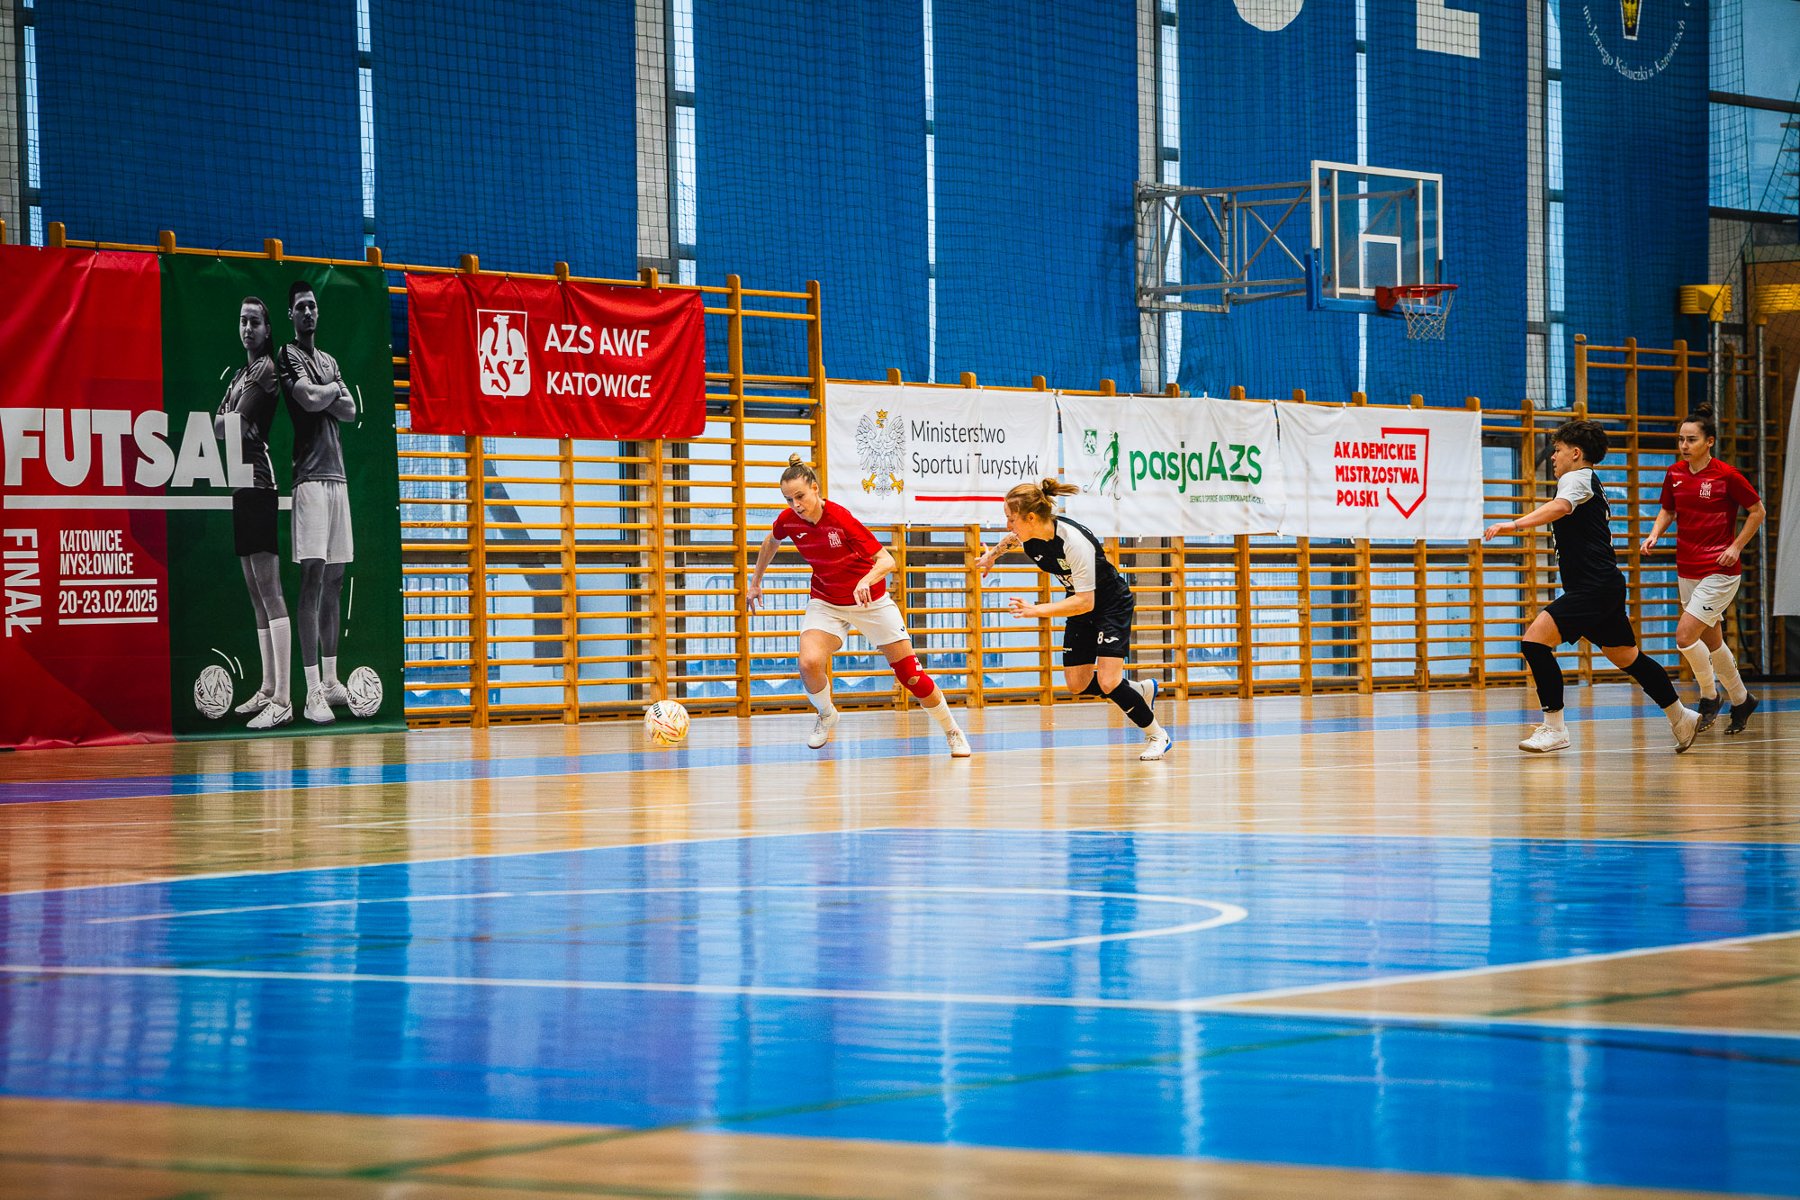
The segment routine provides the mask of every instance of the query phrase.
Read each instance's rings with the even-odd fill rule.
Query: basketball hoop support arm
[[[1137,301],[1140,312],[1182,311],[1227,313],[1235,306],[1258,301],[1307,295],[1306,257],[1310,239],[1310,181],[1226,187],[1196,187],[1141,182],[1136,185],[1136,228],[1150,231],[1151,245],[1138,255]],[[1212,277],[1203,282],[1170,282],[1171,266],[1183,263],[1201,266],[1195,273]],[[1305,214],[1295,249],[1283,236],[1296,212]]]

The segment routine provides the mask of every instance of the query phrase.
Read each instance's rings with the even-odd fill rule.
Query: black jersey
[[[1557,498],[1565,500],[1573,506],[1570,514],[1554,521],[1552,528],[1563,591],[1576,594],[1625,589],[1625,580],[1617,564],[1610,527],[1610,509],[1600,482],[1592,468],[1582,468],[1565,473],[1558,481]]]
[[[274,490],[275,484],[268,440],[275,418],[277,387],[274,364],[268,356],[261,356],[234,375],[219,409],[219,414],[238,413],[242,456],[253,468],[253,489]]]
[[[1035,538],[1024,540],[1022,549],[1042,570],[1060,579],[1069,595],[1089,591],[1094,593],[1094,613],[1099,614],[1135,606],[1132,594],[1122,575],[1106,557],[1101,541],[1084,526],[1066,517],[1056,517],[1054,523],[1056,536],[1048,540]]]
[[[288,411],[294,430],[293,453],[293,485],[313,481],[347,481],[338,427],[339,420],[327,410],[310,412],[295,399],[293,387],[299,381],[321,384],[334,383],[343,386],[339,368],[332,356],[316,348],[309,354],[296,343],[288,343],[281,348],[278,360]]]

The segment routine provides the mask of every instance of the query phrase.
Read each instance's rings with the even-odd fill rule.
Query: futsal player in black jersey
[[[1535,681],[1545,720],[1519,746],[1529,753],[1544,753],[1567,748],[1570,743],[1564,720],[1564,684],[1554,647],[1586,638],[1635,681],[1670,720],[1678,753],[1687,751],[1696,734],[1700,714],[1683,706],[1664,667],[1639,651],[1626,608],[1626,584],[1613,551],[1609,506],[1593,467],[1603,459],[1609,446],[1605,428],[1588,419],[1563,422],[1552,434],[1552,466],[1558,482],[1556,497],[1524,516],[1487,527],[1484,540],[1551,523],[1563,593],[1533,619],[1524,635],[1521,651]]]
[[[279,393],[269,310],[262,299],[250,295],[240,303],[239,336],[246,352],[247,365],[235,373],[214,419],[215,435],[223,439],[231,432],[227,417],[235,414],[242,459],[252,467],[252,485],[232,492],[234,542],[255,613],[263,679],[257,692],[234,710],[240,714],[254,714],[247,725],[254,729],[274,728],[292,721],[290,619],[281,585],[277,538],[278,499],[269,445]]]
[[[1162,760],[1173,739],[1156,720],[1152,706],[1159,686],[1153,679],[1134,683],[1123,675],[1135,606],[1131,591],[1093,533],[1070,518],[1057,516],[1055,497],[1077,493],[1081,489],[1050,477],[1038,483],[1022,483],[1012,488],[1004,499],[1008,534],[979,558],[976,573],[985,575],[1004,551],[1018,545],[1041,569],[1063,581],[1066,598],[1044,605],[1013,598],[1010,611],[1021,617],[1066,617],[1063,660],[1067,685],[1072,694],[1106,696],[1146,735],[1140,761]]]

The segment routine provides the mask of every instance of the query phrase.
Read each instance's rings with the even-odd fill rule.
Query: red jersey
[[[792,539],[796,549],[812,568],[811,595],[832,604],[844,606],[856,606],[855,588],[872,568],[875,558],[883,548],[866,527],[844,507],[826,500],[817,524],[810,524],[790,508],[779,513],[771,526],[774,537]],[[885,596],[886,582],[884,578],[871,587],[871,600]]]
[[[1753,507],[1760,499],[1743,473],[1714,457],[1701,472],[1692,472],[1684,461],[1677,461],[1667,470],[1661,493],[1661,507],[1674,513],[1677,521],[1676,553],[1678,576],[1699,580],[1710,574],[1739,575],[1742,570],[1741,562],[1728,566],[1718,563],[1717,556],[1735,540],[1738,509]]]

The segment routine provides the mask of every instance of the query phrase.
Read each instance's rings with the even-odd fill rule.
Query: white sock
[[[934,691],[935,704],[929,704],[924,706],[926,712],[933,717],[942,729],[947,732],[957,727],[954,717],[941,689]]]
[[[318,688],[321,682],[320,667],[316,664],[309,664],[303,667],[309,693]]]
[[[273,669],[271,692],[274,702],[284,705],[291,705],[291,627],[289,618],[285,617],[271,621],[268,628],[270,647],[270,658]]]
[[[831,691],[829,683],[827,687],[817,692],[807,692],[808,698],[821,718],[827,718],[836,714],[836,710],[831,698]]]
[[[1678,701],[1666,707],[1662,710],[1673,728],[1677,726],[1684,717],[1695,714]]]
[[[258,626],[257,635],[261,660],[262,678],[259,691],[266,694],[273,694],[272,651],[270,629],[266,626]]]
[[[1692,671],[1699,686],[1700,696],[1704,699],[1714,699],[1717,694],[1714,666],[1708,650],[1702,641],[1698,640],[1689,645],[1678,647],[1679,652]]]
[[[1543,716],[1543,724],[1558,732],[1566,732],[1565,717],[1565,710],[1558,710],[1554,712],[1544,711]]]
[[[1724,683],[1728,697],[1733,705],[1742,704],[1748,697],[1748,690],[1741,677],[1735,656],[1729,646],[1722,642],[1720,647],[1710,652],[1710,664],[1718,679]]]
[[[1159,721],[1153,719],[1149,726],[1144,727],[1144,731],[1146,735],[1161,735],[1166,736],[1166,732],[1161,725]]]
[[[336,684],[338,681],[336,656],[321,656],[321,672],[322,680],[328,684]]]

